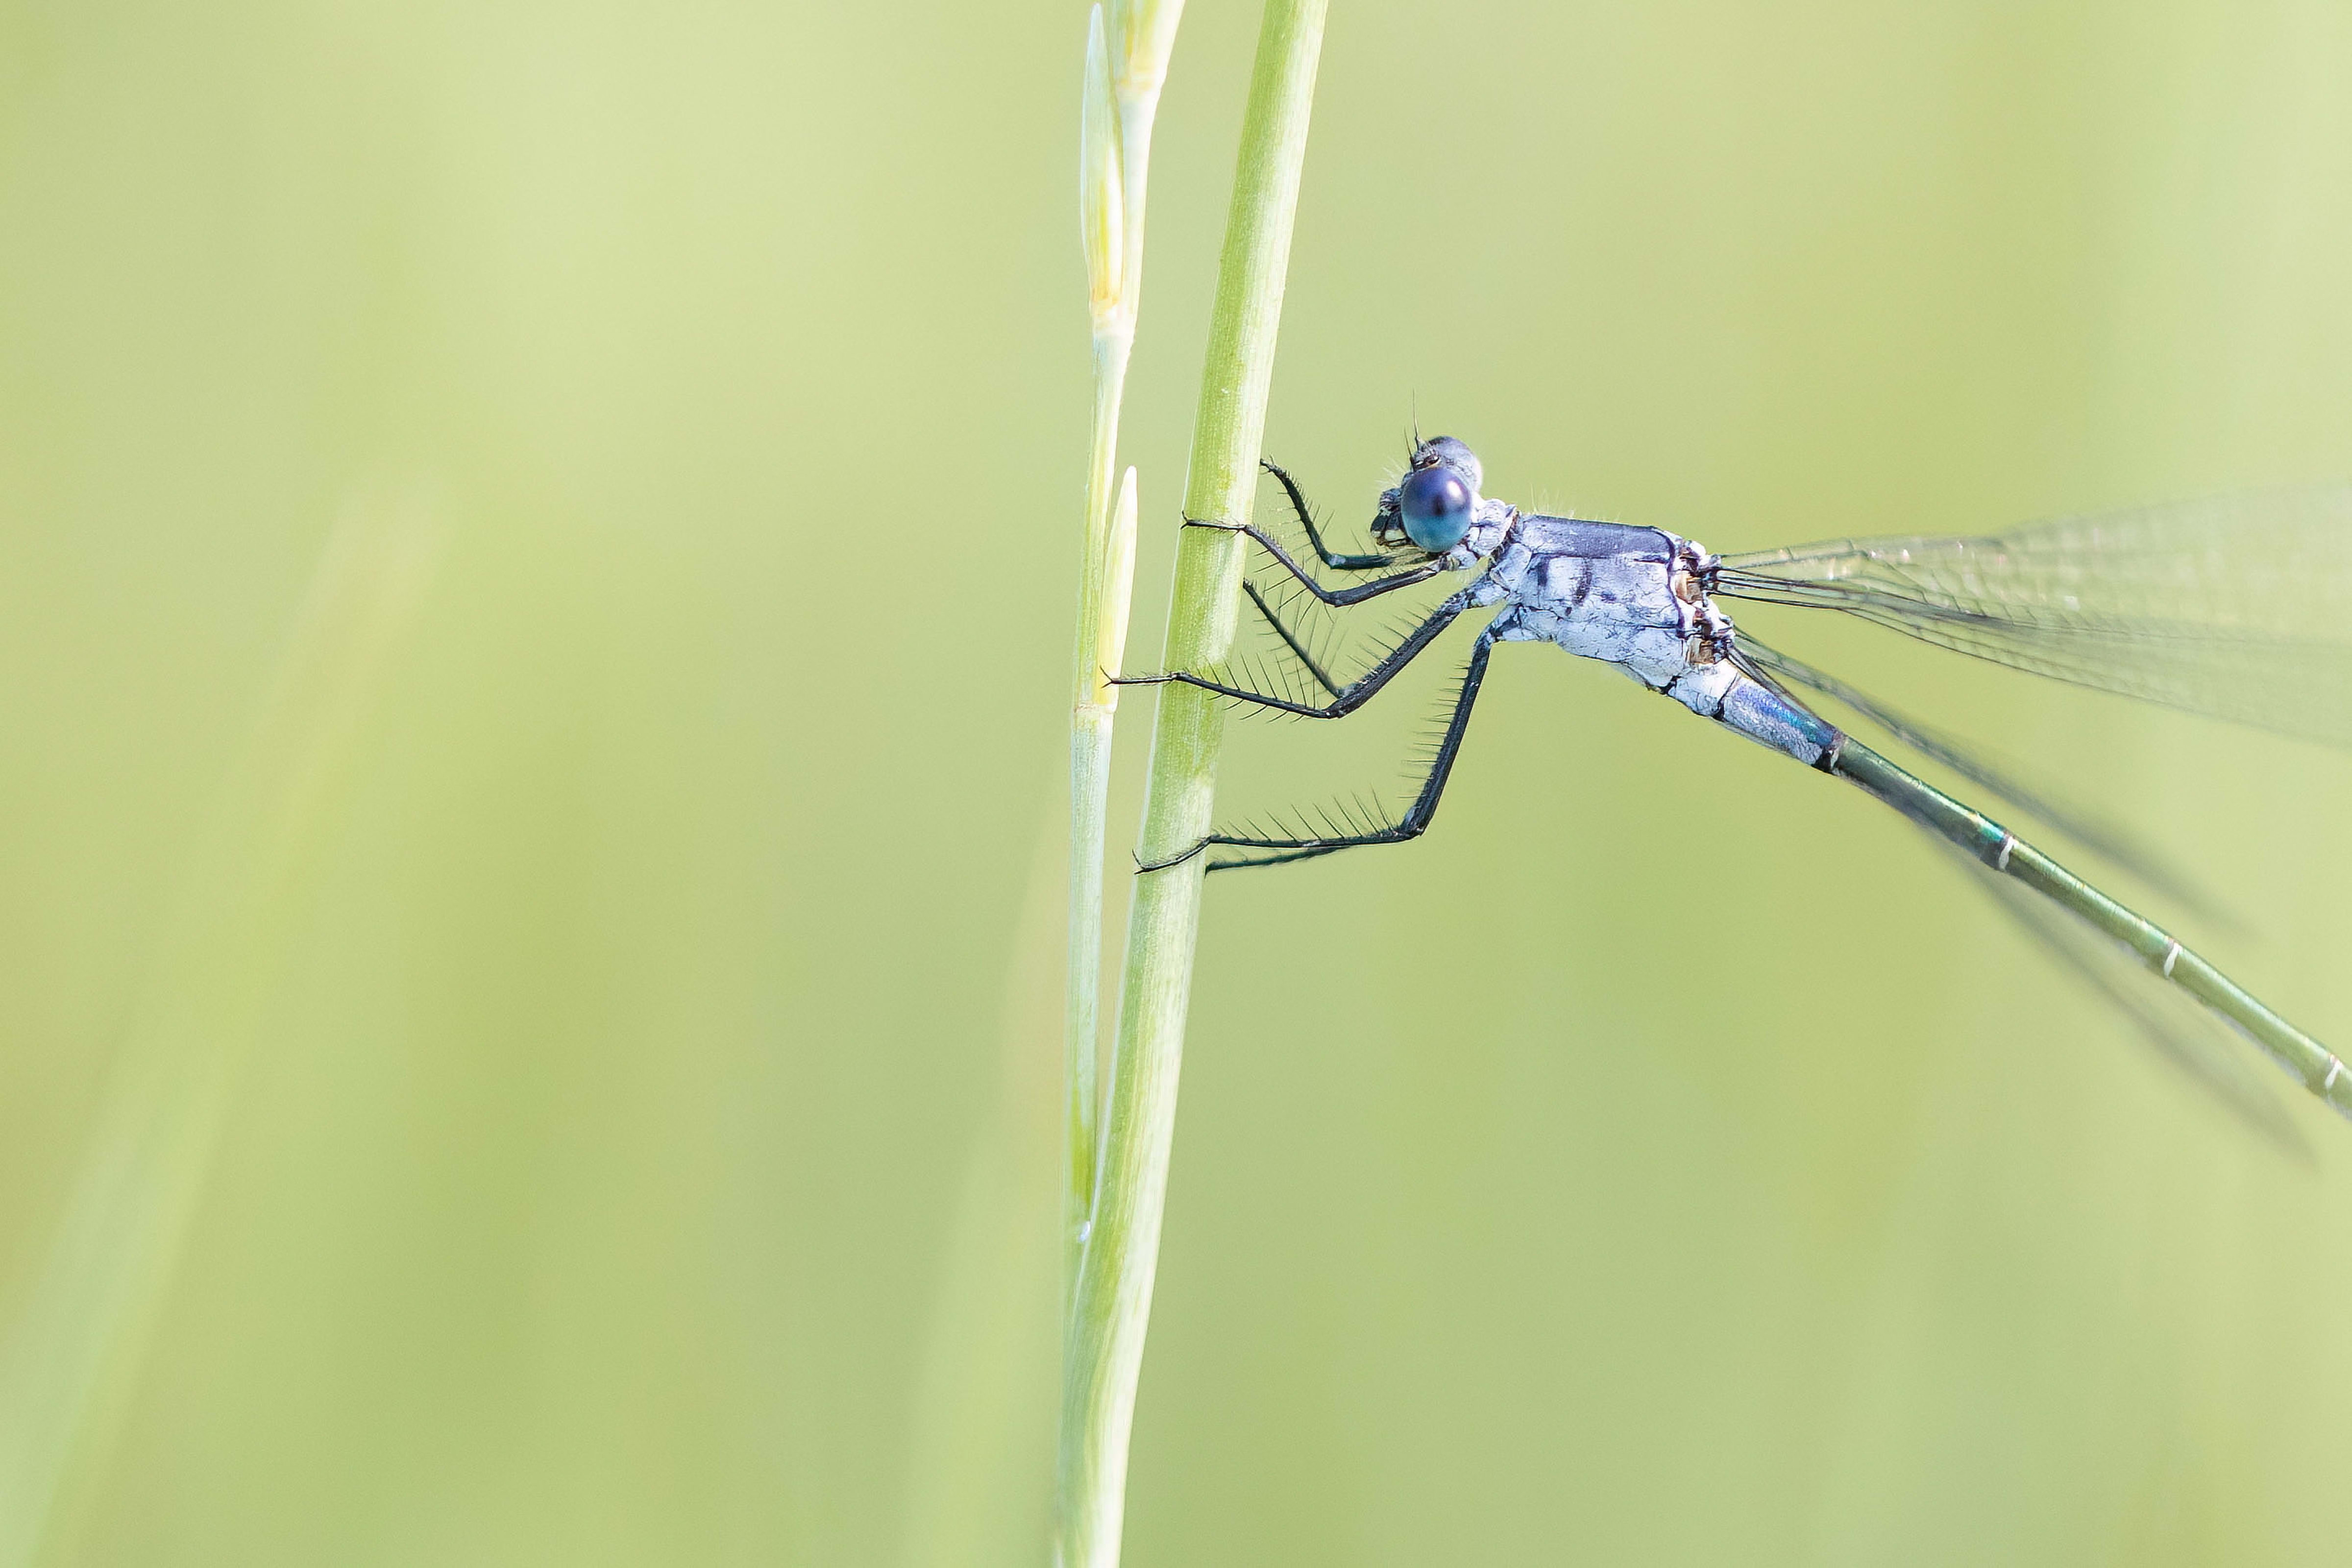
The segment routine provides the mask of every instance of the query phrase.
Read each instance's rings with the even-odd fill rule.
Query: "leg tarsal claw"
[[[1198,857],[1214,840],[1203,838],[1178,854],[1153,861],[1146,861],[1139,853],[1136,857],[1137,869],[1139,875],[1174,868]]]

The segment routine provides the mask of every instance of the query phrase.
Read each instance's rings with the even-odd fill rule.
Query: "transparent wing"
[[[2286,1151],[2308,1158],[2308,1151],[2292,1120],[2257,1078],[2231,1025],[2174,988],[2156,982],[2130,951],[2076,915],[2055,905],[1957,847],[1937,830],[1896,801],[1889,801],[1911,819],[1940,852],[1956,861],[1997,905],[2043,952],[2118,1009],[2132,1021],[2139,1037],[2239,1120]]]
[[[2171,862],[2165,852],[2135,830],[2083,803],[2064,799],[2040,784],[2027,781],[2011,763],[1995,763],[1976,748],[1827,674],[1743,635],[1732,658],[1755,677],[1787,692],[1788,685],[1802,686],[1845,706],[1905,746],[1957,773],[1992,795],[2042,821],[2148,885],[2219,924],[2243,928],[2193,877]]]
[[[1970,860],[1972,877],[2016,925],[2058,963],[2125,1014],[2133,1023],[2142,1041],[2239,1120],[2284,1151],[2307,1160],[2311,1152],[2289,1115],[2255,1074],[2253,1064],[2225,1025],[2173,988],[2155,984],[2131,963],[2123,949],[2073,915],[2054,908],[2013,882]]]
[[[1716,591],[1727,597],[1840,611],[1936,645],[2056,679],[2352,748],[2352,627],[2344,620],[2352,599],[2352,486],[2219,497],[2116,514],[2033,524],[1994,537],[1920,537],[1837,540],[1722,558]]]

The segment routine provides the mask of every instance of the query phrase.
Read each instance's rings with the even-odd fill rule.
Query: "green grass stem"
[[[1057,1486],[1056,1560],[1061,1568],[1114,1568],[1119,1554],[1129,1444],[1160,1234],[1203,868],[1198,861],[1139,879],[1130,915],[1117,1045],[1099,1173],[1066,1340]],[[1185,515],[1241,521],[1250,518],[1327,0],[1267,0],[1249,96],[1196,418]],[[1160,690],[1140,842],[1147,857],[1181,848],[1209,830],[1223,725],[1216,703],[1185,687]],[[1166,651],[1166,668],[1196,668],[1223,659],[1234,640],[1242,551],[1234,534],[1188,528],[1181,538]]]

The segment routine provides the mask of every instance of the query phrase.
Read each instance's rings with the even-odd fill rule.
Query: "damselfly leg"
[[[1466,590],[1445,600],[1390,652],[1354,682],[1330,689],[1332,700],[1321,705],[1302,703],[1274,694],[1256,691],[1191,672],[1171,672],[1155,675],[1116,678],[1114,684],[1124,685],[1181,684],[1220,695],[1303,716],[1319,718],[1340,718],[1360,707],[1425,649],[1470,607],[1470,595]]]
[[[1317,554],[1328,569],[1345,571],[1376,570],[1397,564],[1396,558],[1383,552],[1362,554],[1343,554],[1332,552],[1325,544],[1300,486],[1287,471],[1271,459],[1262,458],[1260,466],[1282,485],[1293,510]]]
[[[1178,672],[1157,676],[1123,678],[1118,684],[1187,684],[1210,692],[1304,716],[1338,717],[1354,710],[1377,691],[1461,612],[1467,603],[1450,601],[1406,635],[1364,674],[1352,683],[1341,684],[1256,583],[1244,579],[1243,591],[1284,647],[1332,701],[1326,705],[1309,705],[1200,672]],[[1255,527],[1187,518],[1184,526],[1243,533],[1255,542],[1307,591],[1326,605],[1343,609],[1432,579],[1445,570],[1441,562],[1430,559],[1391,576],[1341,590],[1328,590],[1305,570],[1279,541]],[[1281,484],[1293,511],[1320,561],[1332,570],[1358,572],[1397,565],[1399,558],[1384,553],[1351,555],[1330,551],[1323,539],[1303,492],[1291,474],[1268,458],[1260,465]]]
[[[1337,697],[1342,689],[1297,632],[1265,599],[1255,584],[1245,580],[1243,586],[1246,597],[1291,654],[1327,694]]]
[[[1433,819],[1461,747],[1486,671],[1494,639],[1490,632],[1482,632],[1475,642],[1448,720],[1427,774],[1411,805],[1396,821],[1351,833],[1289,836],[1211,833],[1179,854],[1139,866],[1141,872],[1154,872],[1181,864],[1212,847],[1223,846],[1266,852],[1210,862],[1209,872],[1269,865],[1321,856],[1349,848],[1408,841],[1424,831]],[[1228,694],[1262,701],[1244,694]]]
[[[1446,569],[1442,561],[1433,560],[1386,577],[1336,591],[1326,587],[1306,570],[1277,540],[1253,524],[1237,524],[1186,517],[1185,526],[1243,534],[1252,539],[1321,602],[1337,608],[1358,604],[1384,594],[1427,581]]]
[[[1396,821],[1364,820],[1351,808],[1339,809],[1345,822],[1326,819],[1329,831],[1319,833],[1218,832],[1209,835],[1175,856],[1139,866],[1151,872],[1181,863],[1214,845],[1268,852],[1212,862],[1211,871],[1284,863],[1366,845],[1406,841],[1425,831],[1445,786],[1484,674],[1493,638],[1481,634],[1428,768],[1411,805]],[[1276,712],[1318,718],[1342,718],[1364,705],[1469,609],[1473,599],[1467,590],[1441,602],[1352,682],[1339,682],[1276,605],[1254,583],[1244,580],[1244,593],[1278,640],[1330,699],[1314,704],[1196,671],[1125,679],[1121,684],[1180,684]],[[1407,570],[1349,589],[1328,590],[1308,574],[1279,542],[1255,528],[1188,521],[1188,526],[1218,527],[1248,534],[1277,564],[1323,604],[1343,608],[1432,579],[1447,568],[1434,556]],[[1370,571],[1399,564],[1400,558],[1385,554],[1346,556],[1328,549],[1300,487],[1287,472],[1270,461],[1262,465],[1281,485],[1318,559],[1334,570]]]
[[[1351,605],[1433,579],[1445,569],[1441,561],[1428,560],[1386,577],[1337,590],[1326,587],[1305,569],[1280,541],[1255,525],[1186,517],[1184,526],[1244,534],[1319,601],[1335,608]],[[1399,564],[1398,559],[1384,553],[1351,555],[1333,552],[1327,548],[1302,492],[1290,474],[1269,460],[1262,460],[1262,466],[1280,482],[1317,557],[1329,569],[1348,572],[1373,571]]]
[[[1370,571],[1396,565],[1399,559],[1387,553],[1343,554],[1329,549],[1321,535],[1303,490],[1290,473],[1271,459],[1261,459],[1261,467],[1281,484],[1293,512],[1318,559],[1330,570],[1353,572]],[[1281,643],[1316,683],[1328,695],[1337,697],[1342,689],[1306,641],[1254,582],[1244,580],[1243,591]]]

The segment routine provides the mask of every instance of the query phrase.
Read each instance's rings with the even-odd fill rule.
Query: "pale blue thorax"
[[[1571,653],[1610,664],[1648,688],[1809,766],[1824,767],[1841,738],[1836,729],[1748,674],[1733,662],[1736,632],[1731,620],[1711,602],[1705,586],[1714,560],[1701,547],[1660,529],[1518,513],[1506,503],[1481,499],[1475,525],[1446,559],[1449,566],[1485,568],[1468,591],[1472,604],[1504,606],[1486,632],[1491,640],[1551,642]]]

